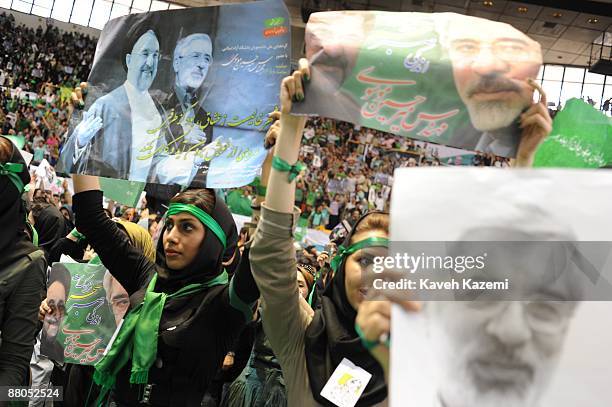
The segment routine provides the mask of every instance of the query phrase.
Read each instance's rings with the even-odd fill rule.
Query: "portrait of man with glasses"
[[[441,44],[445,49],[451,62],[454,80],[458,94],[467,108],[472,125],[477,131],[475,135],[458,133],[452,136],[453,141],[448,144],[461,146],[467,149],[504,156],[514,156],[520,135],[515,126],[518,116],[532,105],[533,99],[533,88],[528,85],[527,78],[535,79],[542,63],[541,47],[538,43],[510,25],[478,18],[450,14],[448,19],[438,27]]]
[[[165,123],[164,129],[167,148],[164,154],[171,155],[181,155],[181,152],[191,152],[193,156],[186,156],[184,160],[191,160],[197,172],[191,182],[191,186],[205,187],[209,163],[194,152],[203,150],[212,140],[213,134],[213,126],[210,122],[209,115],[202,105],[204,96],[202,88],[213,62],[212,40],[207,33],[194,33],[181,38],[177,41],[172,54],[172,67],[175,79],[173,89],[166,101],[162,103]],[[181,183],[177,177],[173,179],[166,178],[165,182]],[[158,154],[158,159],[164,156]]]
[[[466,232],[462,240],[471,242],[458,243],[450,254],[463,253],[467,250],[482,247],[487,254],[485,268],[472,279],[481,282],[509,281],[508,291],[465,289],[465,285],[453,292],[455,301],[432,301],[425,304],[425,311],[428,322],[428,333],[435,356],[438,384],[437,405],[444,407],[537,407],[554,375],[561,356],[566,336],[577,307],[585,292],[580,270],[575,266],[573,246],[565,243],[572,241],[572,233],[553,226],[548,229],[521,230],[510,227],[481,226]]]

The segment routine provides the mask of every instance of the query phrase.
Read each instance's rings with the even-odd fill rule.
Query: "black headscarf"
[[[21,197],[21,193],[7,175],[0,175],[0,222],[2,229],[0,233],[0,269],[37,250],[37,248],[31,243],[30,238],[26,232],[26,211],[24,203]],[[7,163],[22,164],[23,170],[18,175],[24,185],[28,185],[30,181],[30,176],[26,164],[17,148],[9,141],[12,147],[12,151]]]
[[[163,236],[166,226],[162,229],[157,248],[156,264],[167,271],[167,276],[159,275],[156,288],[165,292],[172,292],[188,284],[201,283],[212,279],[223,272],[223,262],[229,260],[236,248],[238,240],[238,234],[234,220],[226,204],[215,196],[215,204],[211,216],[220,225],[226,236],[226,250],[214,233],[207,228],[205,236],[200,246],[200,250],[192,263],[182,270],[168,270],[163,245]]]
[[[60,209],[60,213],[62,213],[62,209],[66,210],[68,214],[68,219],[65,218],[66,228],[70,230],[74,229],[75,225],[74,221],[75,221],[73,212],[72,212],[71,208],[67,205],[63,205]]]
[[[45,255],[48,261],[51,250],[58,240],[66,236],[70,231],[66,221],[63,215],[55,205],[49,204],[41,210],[36,218],[34,227],[38,233],[39,239],[39,247],[45,251]]]
[[[345,358],[370,373],[372,377],[356,405],[360,407],[373,405],[383,401],[387,398],[387,388],[382,367],[363,346],[359,337],[354,328],[357,313],[350,304],[346,295],[345,282],[345,256],[331,282],[327,285],[320,298],[321,306],[315,310],[314,318],[307,329],[305,336],[305,347],[307,367],[312,393],[316,401],[325,406],[335,406],[321,395],[321,391],[341,361]],[[369,213],[360,218],[344,241],[344,246],[348,247],[359,223],[373,213]]]

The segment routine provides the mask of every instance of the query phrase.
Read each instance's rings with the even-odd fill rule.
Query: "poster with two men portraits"
[[[250,3],[135,14],[108,21],[100,37],[88,83],[88,91],[85,109],[72,119],[58,165],[58,171],[157,184],[173,184],[215,188],[236,187],[248,184],[254,179],[265,157],[264,136],[271,122],[267,115],[277,107],[281,79],[290,73],[290,17],[282,0],[266,0]]]

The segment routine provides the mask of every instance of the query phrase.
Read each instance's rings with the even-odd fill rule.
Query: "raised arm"
[[[536,151],[545,138],[549,135],[552,130],[552,119],[548,111],[547,104],[547,97],[541,86],[529,78],[528,83],[533,89],[538,91],[541,97],[539,102],[533,104],[526,112],[521,115],[520,125],[522,132],[516,158],[512,163],[512,167],[521,168],[528,168],[533,166]]]
[[[147,284],[155,269],[155,264],[151,262],[137,249],[131,245],[128,238],[104,212],[102,198],[103,196],[97,176],[73,175],[75,194],[73,198],[73,204],[77,229],[83,234],[100,258],[105,266],[127,291],[131,295]]]
[[[293,235],[293,230],[300,212],[293,207],[295,191],[295,178],[290,179],[289,172],[280,170],[273,164],[268,183],[265,202],[262,204],[261,215],[250,253],[251,268],[263,299],[262,311],[264,328],[274,351],[282,366],[294,357],[303,357],[303,336],[309,321],[309,315],[300,307],[298,287],[296,276],[297,271]],[[284,79],[281,86],[281,104],[280,129],[275,148],[275,160],[281,159],[290,166],[296,164],[305,118],[290,116],[292,100],[299,101],[305,99],[301,80],[310,74],[306,60],[300,60],[300,69],[291,76]]]

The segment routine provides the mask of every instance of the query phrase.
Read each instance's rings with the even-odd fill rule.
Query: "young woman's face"
[[[373,256],[382,256],[386,255],[387,249],[383,247],[374,247],[360,250],[359,250],[347,257],[345,264],[345,287],[347,299],[352,307],[356,310],[361,302],[364,300],[367,293],[367,288],[364,284],[364,280],[361,275],[373,266]],[[373,237],[388,238],[388,234],[383,231],[375,230],[357,233],[353,236],[351,244]]]
[[[149,229],[149,234],[153,237],[157,231],[158,225],[158,223],[154,220],[150,222]]]
[[[163,245],[168,268],[175,270],[180,270],[191,264],[194,260],[199,250],[205,235],[205,229],[202,223],[198,219],[191,215],[186,213],[180,213],[175,215],[169,216],[166,222],[166,229],[163,236]]]
[[[307,300],[309,292],[307,283],[302,273],[298,270],[297,273],[297,279],[298,283],[299,293],[305,300]]]

